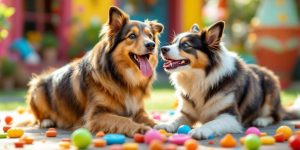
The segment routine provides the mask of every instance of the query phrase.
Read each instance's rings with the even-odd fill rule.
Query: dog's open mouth
[[[142,55],[138,55],[130,52],[129,55],[132,60],[137,66],[141,71],[144,76],[147,77],[151,76],[153,73],[153,71],[149,61],[150,53]]]
[[[174,69],[178,67],[183,66],[190,64],[190,60],[186,59],[178,60],[166,59],[163,65],[164,68],[170,70],[170,69]]]

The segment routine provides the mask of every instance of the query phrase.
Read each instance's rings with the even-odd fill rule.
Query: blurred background
[[[71,61],[84,55],[86,51],[90,50],[98,40],[99,31],[108,18],[108,10],[110,6],[118,6],[130,15],[131,19],[142,20],[146,19],[157,20],[166,27],[161,37],[161,46],[166,44],[178,33],[189,30],[193,23],[198,23],[202,28],[220,20],[226,21],[225,35],[223,39],[227,48],[238,53],[247,63],[265,66],[274,71],[280,78],[281,85],[283,89],[282,94],[283,103],[288,106],[300,92],[300,24],[299,20],[300,12],[300,0],[0,0],[0,110],[9,110],[14,109],[18,106],[25,106],[24,97],[29,79],[33,73],[38,73],[51,67],[59,67]],[[163,72],[161,60],[158,69],[158,79],[154,85],[153,95],[147,105],[147,109],[164,110],[176,107],[176,100],[173,87],[169,84],[168,75]]]

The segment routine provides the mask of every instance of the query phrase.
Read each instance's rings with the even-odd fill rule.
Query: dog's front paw
[[[199,128],[192,129],[189,133],[193,138],[198,139],[207,139],[211,136],[214,136],[214,131],[208,128],[202,127],[197,127]]]
[[[151,127],[143,125],[140,125],[140,126],[133,128],[135,129],[130,129],[131,132],[126,132],[126,134],[125,132],[126,136],[131,137],[135,136],[133,135],[137,133],[144,134],[151,129]]]
[[[159,124],[154,126],[155,129],[162,129],[167,131],[168,132],[173,133],[177,131],[177,127],[173,124],[169,123],[171,124]]]

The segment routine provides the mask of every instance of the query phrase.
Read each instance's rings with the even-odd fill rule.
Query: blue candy
[[[207,139],[210,140],[214,139],[215,138],[215,134],[213,133],[210,135],[209,135]]]
[[[191,129],[188,125],[182,125],[178,128],[177,133],[180,134],[188,134]]]
[[[117,144],[121,144],[125,143],[125,141],[126,137],[122,134],[106,134],[103,138],[106,142],[108,145]]]

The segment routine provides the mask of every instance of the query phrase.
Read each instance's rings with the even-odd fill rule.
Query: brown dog
[[[144,99],[149,97],[152,83],[155,78],[155,70],[158,61],[157,54],[157,47],[159,43],[158,35],[163,31],[163,25],[154,21],[148,21],[142,22],[130,20],[128,16],[122,11],[115,7],[111,7],[109,11],[109,18],[100,35],[101,39],[90,52],[80,59],[72,62],[59,69],[52,72],[48,72],[34,77],[29,84],[30,87],[27,96],[27,100],[37,120],[41,127],[48,127],[55,126],[59,128],[75,128],[83,126],[93,132],[102,131],[112,133],[121,133],[131,137],[135,133],[142,133],[156,124],[153,120],[149,118],[144,108]]]

